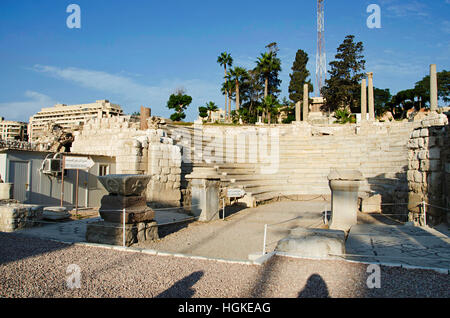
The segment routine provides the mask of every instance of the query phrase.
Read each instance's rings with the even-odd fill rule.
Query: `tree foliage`
[[[186,118],[185,109],[190,105],[192,101],[192,97],[187,95],[182,92],[177,92],[176,94],[172,94],[169,99],[167,103],[167,108],[175,110],[175,114],[174,112],[170,117],[170,119],[177,122],[182,120]]]
[[[325,86],[322,89],[322,94],[326,100],[324,107],[326,110],[333,111],[342,108],[348,107],[352,110],[357,110],[360,106],[360,83],[361,79],[365,76],[363,72],[365,68],[365,62],[363,54],[364,47],[362,42],[354,43],[354,35],[347,35],[343,43],[338,48],[335,57],[335,61],[330,62],[330,78],[326,80]]]
[[[302,50],[297,50],[296,57],[292,67],[292,74],[290,74],[289,95],[290,100],[295,104],[296,103],[303,100],[303,90],[304,84],[308,84],[310,92],[313,92],[313,86],[310,79],[308,79],[310,73],[307,69],[307,65],[309,58],[307,53]]]

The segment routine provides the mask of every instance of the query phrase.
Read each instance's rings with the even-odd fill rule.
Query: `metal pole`
[[[125,217],[126,210],[124,207],[123,212],[123,247],[127,246],[126,245],[126,237],[125,233],[126,229],[125,222],[126,222]]]
[[[64,193],[64,178],[65,162],[65,156],[62,156],[62,171],[61,188],[61,200],[60,204],[62,208],[63,207]]]
[[[222,199],[223,203],[223,220],[225,220],[225,199],[224,198]]]
[[[76,185],[75,202],[75,211],[78,216],[78,195],[79,179],[79,169],[77,169],[76,172]]]
[[[423,220],[424,226],[427,226],[426,210],[426,205],[425,201],[422,202],[423,206],[423,214],[424,222]]]
[[[263,255],[267,254],[266,253],[266,245],[267,229],[268,225],[266,224],[265,223],[264,230],[264,235],[263,250]]]

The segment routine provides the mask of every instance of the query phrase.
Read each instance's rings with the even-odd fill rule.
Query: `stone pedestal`
[[[128,246],[141,241],[158,239],[158,230],[157,223],[153,221],[155,214],[153,210],[147,206],[146,199],[143,193],[146,189],[151,177],[144,175],[110,175],[99,177],[99,180],[109,193],[102,198],[99,212],[103,221],[87,224],[86,240],[89,242],[113,245],[124,245],[124,228],[125,230],[125,245]]]
[[[215,169],[208,168],[204,169],[200,169],[196,168],[191,174],[186,176],[186,179],[191,180],[191,197],[192,195],[191,204],[191,212],[197,217],[199,217],[199,221],[206,222],[219,219],[219,212],[220,206],[219,202],[220,180],[220,176],[216,174]]]
[[[358,198],[358,192],[361,181],[364,180],[363,175],[358,170],[336,170],[331,172],[328,177],[329,183],[332,193],[332,212],[329,229],[348,231],[352,226],[357,224]]]
[[[108,222],[123,223],[123,209],[125,209],[125,224],[132,224],[146,221],[153,220],[155,214],[153,210],[147,206],[145,197],[141,196],[131,196],[127,197],[118,195],[107,195],[102,198],[99,212],[102,219]]]
[[[101,221],[87,224],[86,235],[86,239],[88,242],[102,244],[123,246],[123,225],[118,223],[110,222]],[[159,238],[158,233],[158,227],[156,222],[151,221],[149,222],[144,222],[129,224],[125,224],[125,245],[130,246],[136,243],[149,240],[156,240]]]

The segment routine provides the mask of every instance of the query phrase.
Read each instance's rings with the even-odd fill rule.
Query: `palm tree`
[[[269,94],[269,79],[270,75],[274,72],[281,72],[281,63],[280,59],[275,56],[273,52],[267,52],[265,53],[261,53],[261,55],[256,62],[257,64],[256,68],[257,72],[261,74],[265,80],[264,95],[265,100]],[[267,112],[268,118],[270,122],[270,112]]]
[[[218,110],[218,106],[213,102],[211,101],[205,104],[207,105],[205,106],[208,112],[208,122],[212,121],[211,120],[211,116],[213,111],[214,112]]]
[[[227,76],[227,66],[231,67],[233,63],[233,59],[232,59],[231,55],[226,52],[222,52],[220,56],[218,57],[217,62],[218,63],[222,66],[224,67],[224,78],[228,77]],[[226,93],[225,106],[225,112],[227,109],[226,105],[228,98],[228,92]]]
[[[278,103],[277,99],[272,96],[274,95],[269,95],[264,99],[263,103],[264,107],[267,111],[269,115],[268,118],[268,124],[271,124],[271,117],[270,115],[273,111],[275,114],[278,110]]]
[[[239,88],[240,90],[240,84],[244,79],[248,78],[248,74],[247,70],[241,67],[236,67],[230,70],[231,79],[235,81],[236,97],[236,111],[239,111],[240,107],[240,93]]]
[[[228,119],[231,119],[231,101],[233,93],[232,93],[235,89],[235,85],[234,81],[231,80],[231,77],[229,73],[225,76],[225,81],[222,86],[222,90],[221,88],[222,93],[226,95],[227,96],[228,106]],[[227,103],[225,106],[225,110],[227,110]]]

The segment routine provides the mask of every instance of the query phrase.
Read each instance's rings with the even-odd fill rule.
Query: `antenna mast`
[[[317,43],[316,66],[316,96],[320,97],[322,96],[321,91],[322,88],[326,79],[326,62],[325,43],[324,34],[325,30],[324,15],[324,0],[317,0],[317,22],[318,34]]]

